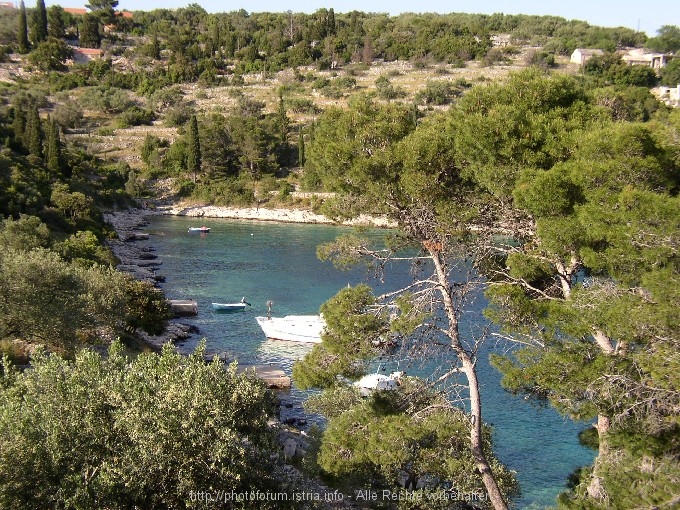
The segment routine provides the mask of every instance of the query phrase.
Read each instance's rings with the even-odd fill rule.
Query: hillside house
[[[92,60],[100,59],[103,55],[103,51],[101,49],[85,48],[73,47],[72,49],[73,61],[76,63],[86,63]]]
[[[658,70],[666,66],[669,61],[673,58],[673,55],[658,53],[647,53],[640,49],[632,49],[623,54],[621,59],[629,65],[641,65],[649,67],[653,69]]]
[[[665,86],[657,87],[650,91],[660,100],[669,106],[677,108],[680,107],[680,83],[675,87],[669,87]]]
[[[599,49],[590,49],[578,48],[574,50],[571,56],[570,61],[577,64],[581,65],[585,64],[588,60],[594,56],[600,56],[604,55],[604,51]]]
[[[0,2],[0,8],[15,9],[15,6],[13,2]]]

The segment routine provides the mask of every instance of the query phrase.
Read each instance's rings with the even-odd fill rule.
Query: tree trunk
[[[471,426],[471,433],[470,437],[472,453],[481,476],[488,495],[493,506],[497,510],[509,508],[505,501],[483,450],[482,417],[482,407],[475,365],[467,356],[463,361],[463,371],[468,378],[470,398]]]
[[[462,365],[462,372],[466,375],[469,387],[471,422],[470,447],[478,469],[490,500],[496,510],[508,510],[508,505],[504,499],[483,449],[482,418],[482,407],[479,389],[479,383],[476,372],[476,366],[471,354],[464,347],[460,340],[458,325],[458,313],[452,299],[452,289],[441,253],[437,250],[428,250],[434,263],[440,290],[449,323],[448,334],[452,346]]]
[[[596,428],[598,432],[599,445],[598,450],[598,455],[595,461],[591,478],[587,491],[589,497],[598,500],[604,499],[606,495],[599,472],[599,467],[601,462],[609,452],[608,442],[606,437],[611,425],[609,417],[599,414],[597,421]]]

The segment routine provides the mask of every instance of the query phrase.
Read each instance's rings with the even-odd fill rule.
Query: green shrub
[[[152,111],[135,106],[133,106],[118,116],[117,123],[120,128],[124,128],[132,126],[147,125],[151,124],[155,117],[154,113]]]

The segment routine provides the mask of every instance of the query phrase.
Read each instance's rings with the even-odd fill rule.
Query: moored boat
[[[401,379],[403,376],[403,372],[392,372],[391,374],[387,375],[376,373],[366,375],[352,384],[359,390],[361,397],[368,397],[375,391],[386,391],[395,390],[401,383]]]
[[[295,342],[320,343],[322,332],[326,324],[323,318],[319,315],[292,315],[283,317],[255,317],[267,338],[278,340],[283,340]]]
[[[243,311],[248,306],[252,305],[246,301],[244,296],[240,302],[234,303],[223,303],[213,302],[212,307],[215,311],[220,312],[230,312]]]
[[[203,226],[201,227],[190,227],[188,228],[188,232],[198,232],[205,233],[210,232],[210,227]]]

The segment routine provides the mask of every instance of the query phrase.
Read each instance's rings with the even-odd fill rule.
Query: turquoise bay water
[[[162,288],[170,299],[194,299],[198,302],[199,316],[182,320],[197,326],[201,332],[180,348],[190,352],[202,338],[206,338],[208,351],[238,358],[241,363],[277,363],[290,375],[292,363],[308,351],[309,346],[266,340],[254,317],[266,314],[268,300],[274,301],[273,315],[316,314],[320,305],[345,286],[365,282],[382,292],[408,281],[408,266],[391,267],[383,285],[364,270],[338,271],[331,264],[317,260],[316,247],[321,243],[330,241],[346,229],[328,226],[284,224],[213,219],[201,220],[171,217],[151,217],[148,230],[152,235],[150,241],[163,263],[158,272],[167,278]],[[498,347],[488,344],[480,352],[479,372],[482,390],[484,420],[494,425],[495,450],[503,462],[518,473],[523,495],[515,501],[518,508],[543,508],[554,504],[556,495],[562,491],[567,477],[575,468],[592,462],[594,453],[578,445],[576,434],[587,425],[566,420],[549,408],[538,408],[521,398],[510,395],[501,388],[498,373],[487,364],[488,353]],[[211,302],[236,302],[243,297],[253,305],[244,312],[224,314],[212,312]],[[301,404],[306,394],[294,389],[284,398],[294,406],[281,412],[294,416],[302,413]],[[466,322],[466,330],[475,331],[485,324],[480,312],[484,305],[481,298],[471,310],[471,319]],[[211,228],[210,234],[187,233],[188,227],[203,225]]]

